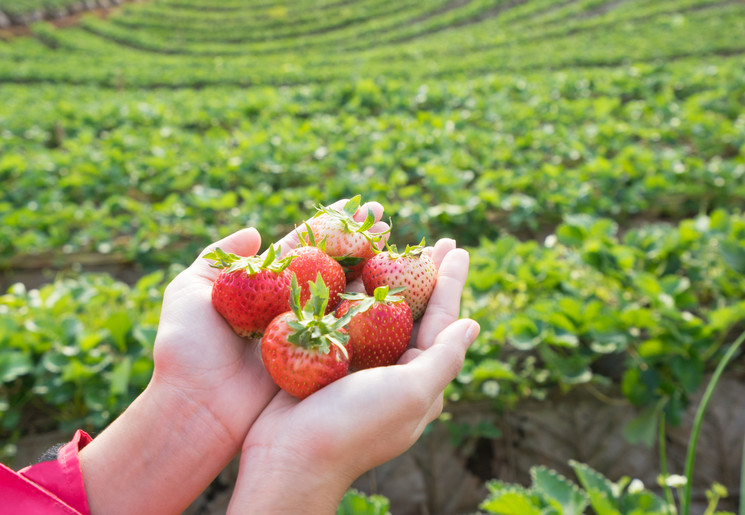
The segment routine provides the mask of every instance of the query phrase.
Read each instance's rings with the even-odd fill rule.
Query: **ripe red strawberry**
[[[325,313],[329,313],[340,303],[340,295],[345,291],[346,285],[345,273],[342,265],[324,252],[323,242],[317,246],[312,232],[308,232],[308,241],[300,237],[300,246],[290,251],[286,256],[295,256],[287,269],[295,274],[301,289],[300,303],[303,307],[310,297],[310,290],[309,283],[314,282],[319,272],[329,291],[329,300]]]
[[[219,248],[203,257],[216,261],[210,266],[222,269],[213,286],[211,298],[213,306],[225,319],[239,336],[250,338],[259,338],[273,318],[289,309],[289,300],[291,275],[286,269],[292,259],[276,259],[276,250],[271,246],[265,256],[243,257],[227,253]]]
[[[361,206],[359,194],[347,202],[341,210],[329,208],[322,205],[316,206],[318,213],[305,223],[312,232],[316,241],[325,241],[325,252],[334,258],[340,261],[345,270],[347,282],[360,276],[365,262],[374,256],[377,250],[375,246],[382,240],[384,233],[373,233],[368,230],[375,224],[374,214],[369,210],[366,220],[360,223],[354,220],[353,216]]]
[[[311,298],[301,310],[299,303],[300,291],[295,276],[292,276],[291,311],[278,315],[268,326],[261,341],[261,355],[265,368],[278,386],[292,395],[301,399],[347,374],[349,369],[350,353],[346,346],[349,337],[344,327],[349,321],[354,312],[345,317],[337,319],[334,315],[324,315],[328,299],[328,291],[320,277],[311,285]]]
[[[386,286],[375,288],[372,298],[362,293],[342,295],[344,299],[336,311],[336,315],[341,317],[347,314],[352,307],[360,305],[360,311],[354,316],[346,327],[350,337],[349,344],[352,349],[351,369],[355,370],[395,364],[407,348],[411,337],[413,326],[412,312],[402,297],[398,296],[402,288],[391,290]]]
[[[367,262],[363,270],[362,278],[367,293],[371,295],[377,287],[386,285],[392,288],[406,288],[401,294],[411,309],[415,321],[423,315],[436,283],[437,271],[435,264],[429,256],[421,254],[424,247],[424,238],[419,245],[407,247],[403,253],[398,253],[394,245],[393,247],[386,245],[387,251],[381,252]]]

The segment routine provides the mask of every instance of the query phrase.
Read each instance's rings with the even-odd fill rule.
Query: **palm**
[[[257,341],[248,341],[236,335],[211,304],[212,285],[220,272],[200,256],[190,267],[173,280],[166,290],[154,355],[155,366],[154,379],[168,384],[187,395],[188,399],[206,407],[219,424],[225,428],[238,445],[242,442],[251,424],[279,390],[261,364]],[[256,229],[243,229],[210,246],[202,255],[218,246],[236,255],[249,256],[256,254],[261,246],[261,239]],[[378,203],[371,203],[362,208],[358,214],[363,220],[369,208],[373,211],[377,220],[381,219],[383,208]],[[284,253],[297,245],[297,236],[293,231],[279,242]],[[388,227],[382,223],[374,229],[383,231]],[[346,201],[338,201],[332,207],[340,207]]]
[[[355,461],[349,474],[353,476],[392,458],[410,446],[425,427],[442,409],[442,397],[437,395],[421,400],[421,389],[414,386],[432,378],[422,379],[428,372],[423,362],[418,364],[415,359],[432,346],[444,330],[458,318],[461,292],[468,268],[467,255],[463,252],[448,253],[454,246],[454,241],[442,240],[433,249],[433,257],[439,269],[437,286],[425,315],[414,337],[414,346],[404,355],[396,366],[367,369],[342,378],[301,401],[283,392],[278,392],[254,424],[244,445],[244,449],[270,447],[276,442],[290,442],[289,446],[282,449],[291,459],[307,459],[309,463],[322,459],[344,464],[344,455],[353,455],[364,439],[366,462]],[[438,384],[434,392],[440,392],[451,378],[445,372],[441,377],[448,377],[444,384]]]
[[[188,394],[189,398],[209,407],[210,411],[236,439],[242,438],[257,415],[278,390],[263,368],[256,348],[258,341],[249,342],[236,335],[211,304],[212,283],[220,271],[210,267],[204,259],[198,258],[192,266],[177,277],[169,286],[166,292],[155,349],[155,379],[164,381]],[[244,230],[216,244],[228,247],[231,252],[253,255],[258,249],[261,242],[258,233],[252,230]]]

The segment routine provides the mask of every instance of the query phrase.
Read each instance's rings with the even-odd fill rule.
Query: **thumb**
[[[409,361],[408,365],[414,368],[416,373],[421,375],[420,380],[430,388],[433,395],[439,395],[445,388],[458,374],[462,368],[467,350],[479,334],[480,326],[476,321],[469,319],[460,319],[450,324],[436,336],[433,346],[412,356],[405,356],[403,362]]]
[[[206,247],[187,270],[214,281],[220,271],[211,267],[209,262],[203,258],[205,255],[219,247],[226,252],[235,254],[241,256],[251,256],[257,253],[261,244],[261,238],[257,229],[251,227],[240,230]]]

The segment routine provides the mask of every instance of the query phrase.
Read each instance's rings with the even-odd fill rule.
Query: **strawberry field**
[[[287,1],[278,5],[254,0],[155,0],[121,5],[103,19],[91,16],[63,29],[42,21],[31,26],[32,36],[0,39],[0,374],[0,439],[3,461],[11,464],[23,435],[82,427],[94,434],[113,420],[146,386],[152,372],[152,351],[164,286],[209,243],[246,225],[258,228],[267,247],[312,213],[314,204],[357,195],[382,203],[394,219],[392,240],[413,243],[451,236],[471,253],[471,266],[462,314],[479,320],[482,330],[459,377],[446,389],[446,415],[433,425],[466,463],[479,463],[480,499],[453,508],[430,497],[416,508],[393,505],[392,513],[451,513],[481,511],[493,513],[584,513],[668,513],[672,492],[665,479],[640,491],[584,457],[557,473],[538,461],[529,474],[498,478],[495,467],[484,469],[482,447],[505,439],[503,417],[528,405],[554,411],[556,399],[582,394],[632,413],[620,436],[624,446],[664,457],[665,434],[684,427],[716,368],[745,328],[745,5],[732,0],[577,0]],[[695,507],[717,498],[720,510],[737,510],[739,482],[715,474],[692,486]],[[742,355],[735,351],[725,372],[742,383]],[[730,489],[726,497],[712,485],[717,481]],[[743,429],[733,454],[742,454]],[[683,468],[656,472],[684,475]]]

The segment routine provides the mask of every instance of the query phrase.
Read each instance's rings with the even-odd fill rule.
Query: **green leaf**
[[[8,383],[23,375],[30,373],[33,369],[33,363],[28,352],[11,350],[0,353],[0,382],[4,383]]]
[[[730,241],[722,241],[720,244],[723,258],[726,264],[739,274],[745,275],[745,247],[738,243]]]
[[[509,321],[509,343],[514,347],[520,350],[531,350],[542,341],[542,329],[539,325],[539,323],[524,315],[517,315]]]
[[[132,326],[132,321],[127,313],[123,312],[115,312],[106,319],[105,325],[112,337],[119,350],[123,352],[126,351],[127,345],[127,336]]]
[[[345,494],[337,510],[337,515],[390,515],[390,501],[381,495],[372,495],[368,496],[354,489],[350,489]]]
[[[703,362],[699,359],[680,356],[673,356],[671,362],[671,367],[675,376],[680,382],[687,393],[692,394],[697,391],[703,379],[704,367]]]
[[[530,471],[533,489],[541,494],[545,500],[558,509],[560,514],[572,515],[582,513],[588,504],[588,500],[584,492],[573,483],[563,476],[554,471],[542,466],[533,466]]]
[[[500,515],[541,515],[542,511],[533,496],[526,492],[521,490],[509,490],[492,494],[488,499],[482,502],[479,508],[488,512]]]
[[[129,386],[129,382],[132,365],[132,358],[126,357],[121,361],[115,365],[111,373],[110,380],[110,392],[114,395],[122,394],[127,392]]]
[[[618,514],[616,499],[618,494],[613,483],[606,478],[601,474],[585,464],[570,459],[570,465],[573,469],[583,487],[589,496],[591,505],[598,515],[613,514]]]
[[[663,499],[659,497],[650,491],[646,490],[640,492],[628,493],[624,495],[621,501],[621,507],[624,514],[633,515],[640,515],[674,513]]]
[[[589,359],[576,353],[564,355],[553,351],[546,346],[539,347],[539,352],[546,364],[560,373],[562,381],[568,384],[580,384],[589,382],[592,378],[593,374],[589,367],[590,363]]]

